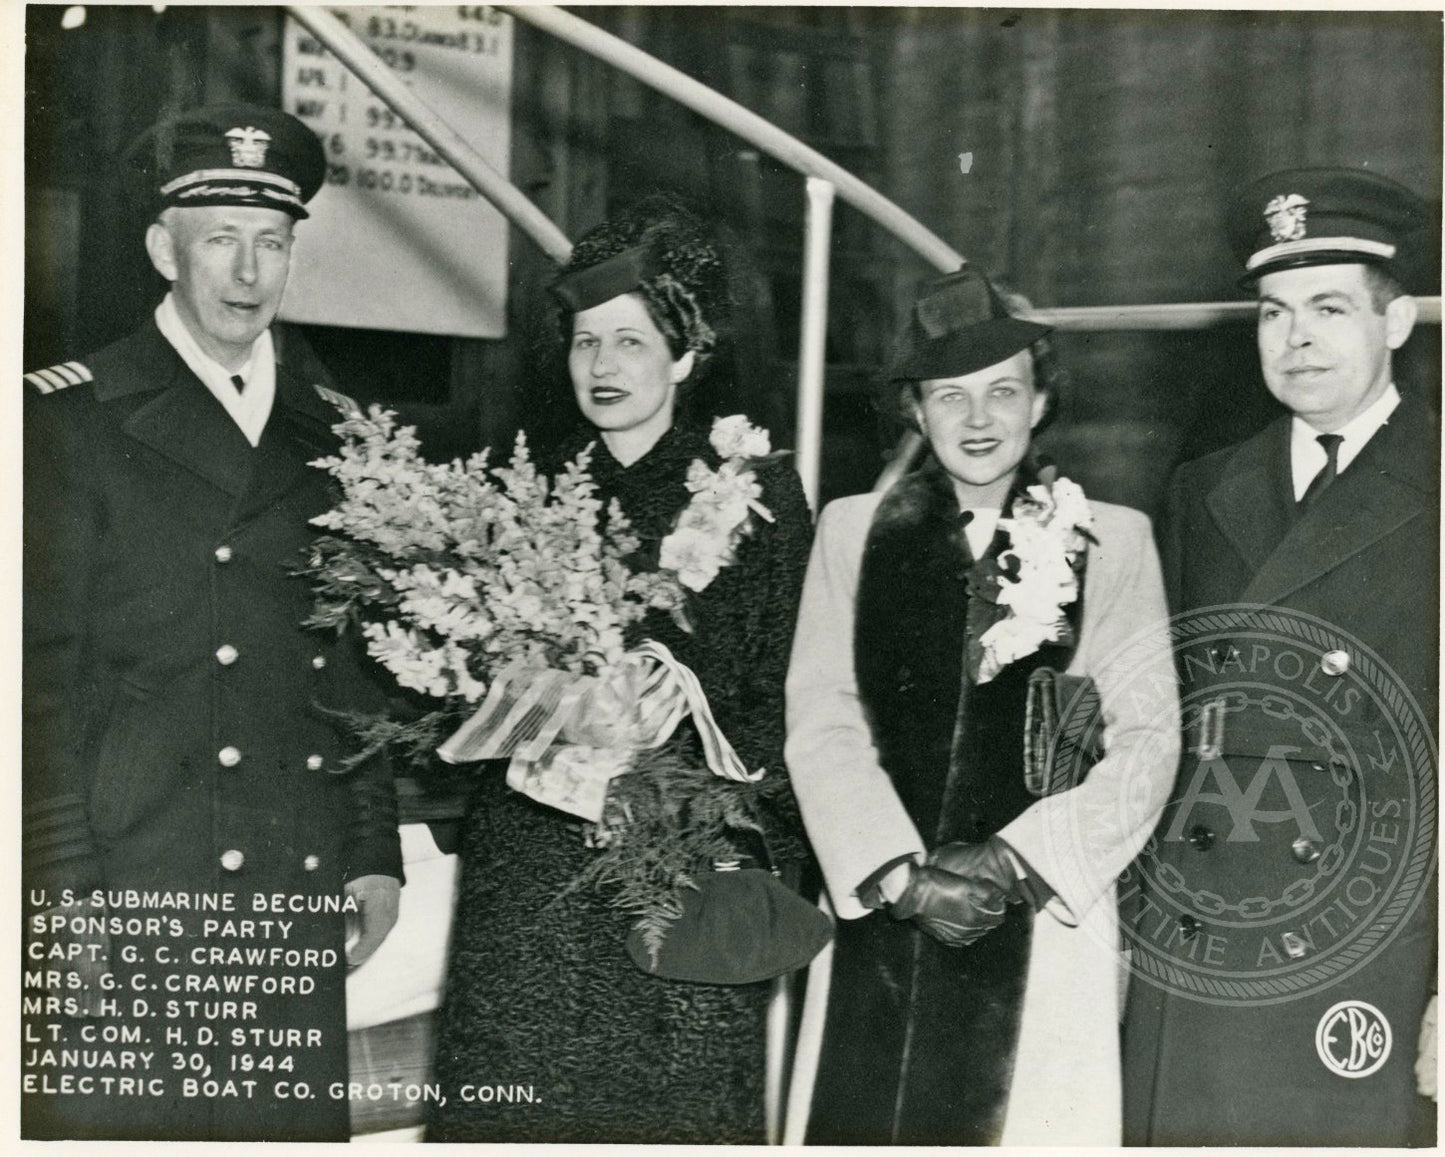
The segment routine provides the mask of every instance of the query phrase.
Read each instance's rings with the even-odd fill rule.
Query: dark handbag
[[[721,985],[736,985],[771,979],[807,965],[832,938],[832,921],[816,906],[787,886],[774,871],[758,867],[723,867],[695,874],[695,888],[684,890],[681,914],[667,926],[661,945],[653,954],[640,927],[634,927],[627,937],[627,952],[636,966],[647,974],[669,979]]]
[[[1027,791],[1040,798],[1067,790],[1083,782],[1088,772],[1103,756],[1103,725],[1101,703],[1095,684],[1090,677],[1063,674],[1049,667],[1039,667],[1030,674],[1027,689],[1024,735],[1024,778]]]

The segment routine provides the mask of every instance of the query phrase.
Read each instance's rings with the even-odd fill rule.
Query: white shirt
[[[1001,514],[1000,509],[971,509],[972,518],[963,527],[974,560],[982,557],[992,543]]]
[[[1376,402],[1334,433],[1342,437],[1337,454],[1337,472],[1342,473],[1389,418],[1402,399],[1396,387],[1392,382]],[[1301,500],[1310,483],[1328,462],[1326,452],[1317,439],[1321,433],[1296,415],[1291,423],[1291,467],[1293,491],[1296,502]]]
[[[223,406],[253,447],[258,445],[273,406],[275,394],[275,362],[274,347],[269,330],[263,332],[253,344],[250,359],[235,374],[219,364],[200,348],[176,308],[171,294],[167,294],[155,311],[155,320],[158,327],[186,364]],[[245,389],[239,392],[231,379],[238,375],[245,384]]]

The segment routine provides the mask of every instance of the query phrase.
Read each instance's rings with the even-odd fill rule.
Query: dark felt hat
[[[1255,180],[1236,193],[1230,223],[1233,244],[1246,271],[1242,282],[1249,285],[1268,272],[1300,266],[1361,263],[1379,265],[1403,281],[1411,270],[1429,218],[1424,201],[1410,189],[1390,179],[1365,170],[1341,168],[1301,168],[1277,172]]]
[[[309,216],[304,206],[321,186],[326,170],[323,147],[315,133],[297,118],[272,107],[243,104],[221,104],[190,109],[151,126],[129,149],[126,157],[142,196],[155,208],[230,205],[275,208],[299,219]]]
[[[885,375],[888,381],[906,381],[953,377],[973,372],[1001,362],[1048,334],[1052,327],[1028,321],[1009,314],[1000,295],[985,275],[969,267],[926,284],[914,306]]]
[[[637,289],[645,282],[655,277],[662,271],[658,261],[648,246],[637,246],[615,254],[595,264],[563,272],[548,288],[559,303],[572,312],[582,312],[620,295]]]

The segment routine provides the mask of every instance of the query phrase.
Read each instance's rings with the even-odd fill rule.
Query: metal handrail
[[[558,8],[544,5],[501,5],[500,9],[615,67],[723,127],[805,175],[820,178],[834,185],[840,197],[879,223],[942,272],[953,272],[966,263],[962,255],[896,204],[845,169],[755,113],[620,38]]]
[[[1068,331],[1174,331],[1207,329],[1223,323],[1254,320],[1258,306],[1254,300],[1232,302],[1166,303],[1139,305],[1046,308],[1026,311],[1022,315]],[[1420,322],[1438,324],[1441,320],[1441,298],[1437,296],[1416,297]]]
[[[810,175],[805,182],[807,199],[805,223],[803,292],[801,309],[795,437],[796,465],[810,507],[816,511],[820,495],[822,427],[826,360],[826,332],[832,212],[836,189],[830,182]]]

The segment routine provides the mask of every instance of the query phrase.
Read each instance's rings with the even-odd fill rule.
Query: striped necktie
[[[1316,439],[1326,453],[1326,463],[1311,481],[1298,503],[1299,510],[1303,511],[1315,502],[1323,491],[1334,481],[1338,473],[1338,452],[1344,437],[1337,434],[1320,434]]]

